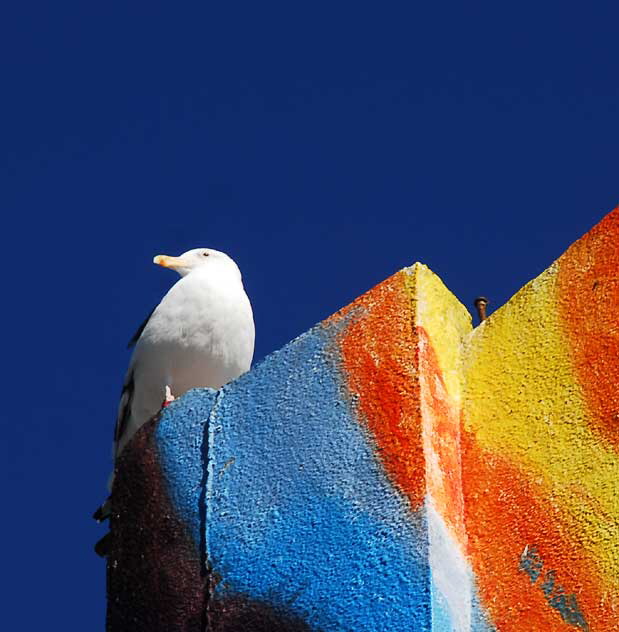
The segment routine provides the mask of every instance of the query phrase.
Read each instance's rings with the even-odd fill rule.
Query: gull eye
[[[208,257],[210,253],[206,251],[205,251],[201,254],[205,257]]]

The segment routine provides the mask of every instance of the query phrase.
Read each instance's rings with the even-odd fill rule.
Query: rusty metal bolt
[[[481,296],[474,299],[474,304],[477,310],[480,323],[486,320],[487,316],[486,310],[489,300],[485,297]]]

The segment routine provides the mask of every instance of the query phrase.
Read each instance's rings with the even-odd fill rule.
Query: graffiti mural
[[[418,263],[397,273],[219,391],[197,389],[176,400],[138,433],[121,456],[114,488],[113,542],[108,564],[108,630],[399,630],[448,632],[616,630],[619,617],[619,390],[619,210],[614,211],[480,326],[473,329],[468,312],[428,268]]]

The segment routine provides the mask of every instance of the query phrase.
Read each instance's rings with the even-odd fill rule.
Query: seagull
[[[168,403],[192,388],[201,387],[220,388],[249,370],[254,352],[255,330],[251,305],[244,288],[240,271],[236,263],[225,253],[209,248],[196,248],[188,251],[177,257],[158,255],[152,260],[155,264],[174,270],[181,276],[143,323],[129,342],[128,348],[134,347],[121,394],[114,437],[113,454],[116,460],[138,429]],[[109,498],[95,513],[94,518],[100,522],[110,516],[111,508]]]

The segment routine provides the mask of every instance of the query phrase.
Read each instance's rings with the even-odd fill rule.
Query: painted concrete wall
[[[619,211],[615,211],[480,327],[472,330],[469,314],[433,273],[420,264],[399,272],[220,391],[196,390],[179,399],[143,428],[123,453],[114,488],[113,545],[108,564],[108,630],[339,630],[490,631],[617,630],[619,617],[619,509],[616,488],[619,477],[618,446],[619,308]]]
[[[469,554],[482,600],[498,630],[619,630],[619,210],[615,210],[542,274],[524,288],[471,335],[466,344],[464,373],[465,377],[462,454],[466,528]]]

